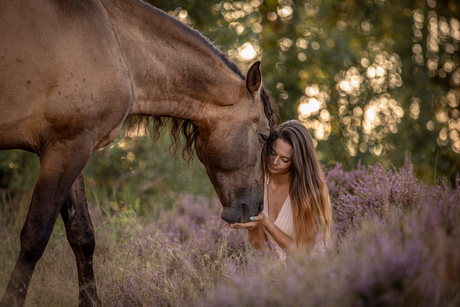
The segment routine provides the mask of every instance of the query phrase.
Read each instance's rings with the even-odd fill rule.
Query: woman
[[[264,210],[257,216],[251,217],[249,223],[236,223],[228,226],[237,229],[248,229],[248,241],[257,249],[262,251],[269,241],[275,245],[282,258],[284,258],[284,251],[293,252],[303,249],[310,252],[319,238],[326,244],[329,238],[332,216],[328,192],[323,173],[314,148],[313,141],[306,127],[297,120],[291,120],[280,125],[268,141],[263,160],[265,174]]]

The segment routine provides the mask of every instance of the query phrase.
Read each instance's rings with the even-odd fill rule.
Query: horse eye
[[[259,135],[264,143],[265,142],[268,140],[268,136],[267,136],[263,134],[259,134]]]

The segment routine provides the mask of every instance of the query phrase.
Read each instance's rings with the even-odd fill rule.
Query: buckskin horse
[[[82,171],[92,152],[111,143],[119,133],[125,120],[134,117],[134,124],[141,125],[143,118],[154,118],[158,128],[166,117],[172,120],[175,135],[182,131],[187,140],[184,150],[194,149],[199,159],[203,164],[223,206],[220,216],[227,222],[243,222],[262,211],[263,195],[261,153],[266,139],[274,128],[276,119],[273,102],[268,92],[261,83],[260,63],[256,62],[250,68],[246,76],[202,35],[160,10],[138,0],[0,0],[0,150],[21,149],[34,152],[40,157],[40,169],[25,222],[20,235],[20,251],[0,306],[22,306],[36,264],[45,249],[59,212],[63,218],[68,240],[75,254],[78,274],[80,306],[96,306],[101,304],[97,294],[92,263],[95,244],[93,228],[88,212]]]

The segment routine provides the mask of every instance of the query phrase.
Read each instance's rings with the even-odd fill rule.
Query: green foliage
[[[0,151],[0,190],[8,189],[13,194],[22,188],[30,190],[32,189],[35,183],[35,179],[38,174],[39,164],[39,159],[35,154],[19,150],[12,150],[8,151]]]
[[[460,113],[458,109],[460,93],[459,23],[460,7],[455,1],[415,0],[343,0],[299,0],[193,1],[149,1],[149,2],[196,28],[228,54],[243,70],[257,59],[261,59],[264,81],[278,102],[282,121],[294,118],[300,118],[310,130],[317,142],[317,149],[322,163],[329,168],[341,161],[348,170],[360,160],[368,166],[378,162],[387,167],[391,165],[402,166],[406,152],[410,152],[417,176],[425,181],[432,182],[444,177],[453,182],[460,169]]]
[[[180,193],[190,193],[194,195],[201,195],[211,199],[214,190],[207,177],[205,169],[199,161],[195,161],[188,165],[182,158],[172,156],[174,152],[170,145],[170,141],[166,127],[155,144],[148,135],[135,138],[119,136],[116,141],[107,147],[94,153],[84,170],[86,188],[89,202],[93,202],[105,208],[126,214],[135,214],[145,216],[156,217],[164,209],[170,209]]]
[[[88,202],[97,205],[104,214],[118,214],[117,223],[122,227],[124,222],[129,221],[139,215],[156,219],[161,211],[170,209],[181,193],[188,193],[210,199],[214,192],[203,165],[196,159],[189,165],[181,158],[173,156],[167,128],[163,128],[159,140],[155,144],[148,135],[136,138],[124,137],[123,133],[110,145],[103,149],[94,152],[84,170],[85,180]],[[18,201],[29,200],[39,170],[39,158],[34,154],[18,150],[12,151],[0,151],[0,213],[6,217],[11,217],[11,211],[17,210],[13,204]]]

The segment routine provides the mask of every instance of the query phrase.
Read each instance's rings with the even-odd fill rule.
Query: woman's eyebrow
[[[280,156],[281,158],[290,159],[292,158],[290,157],[284,156]],[[278,154],[274,148],[272,148],[272,151],[276,154]]]

